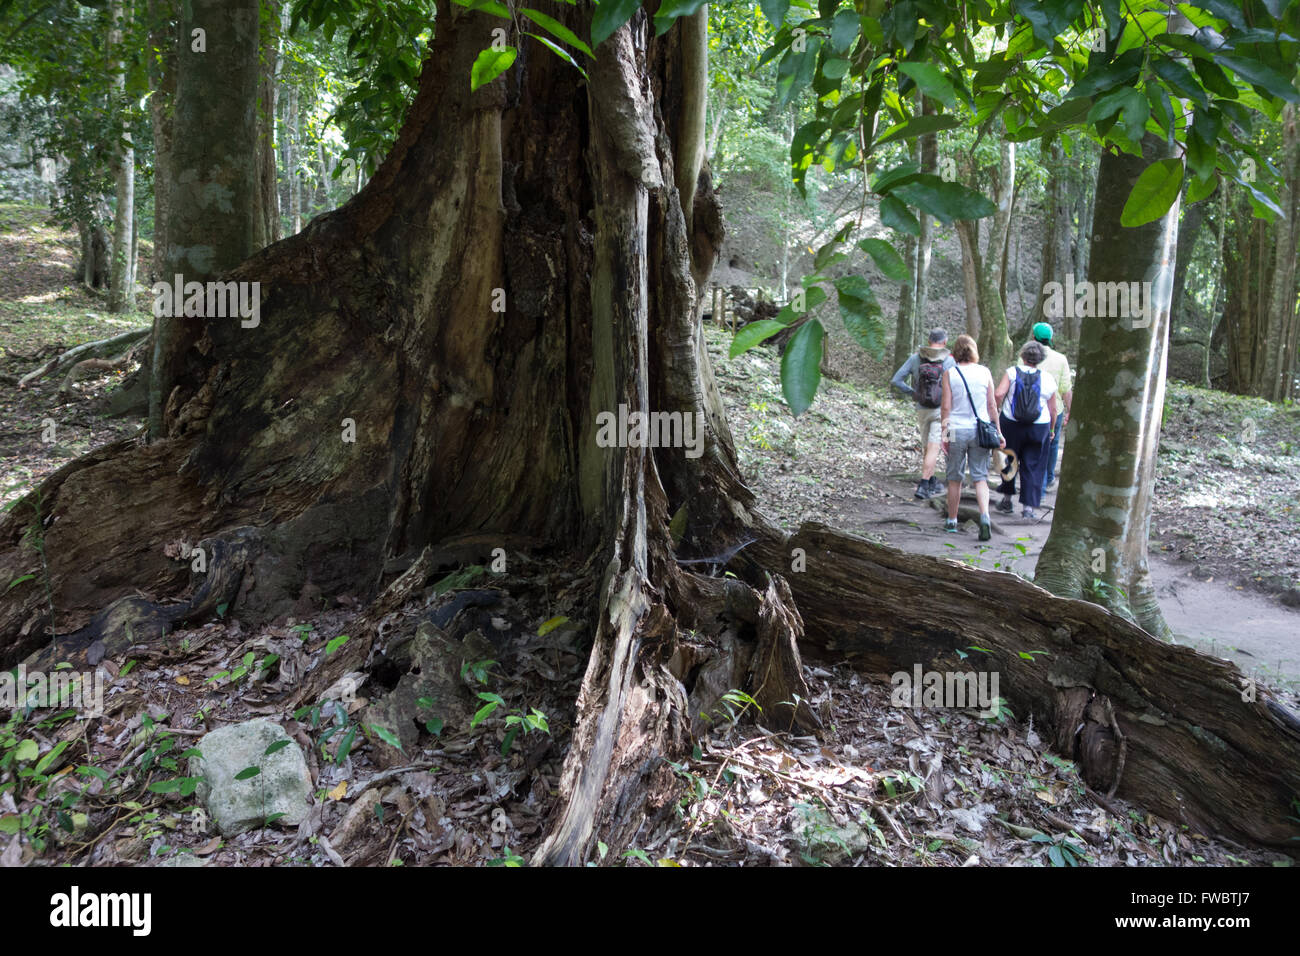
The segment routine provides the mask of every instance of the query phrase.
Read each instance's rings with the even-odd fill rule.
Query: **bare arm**
[[[1010,388],[1010,378],[1005,371],[996,389],[996,404],[1000,406],[1007,394]]]
[[[1000,439],[1000,447],[1006,448],[1005,438],[1001,435],[1000,420],[997,407],[998,403],[992,390],[986,388],[986,404],[990,422],[997,428]],[[991,375],[989,381],[991,385]]]
[[[952,393],[948,373],[945,371],[941,378],[942,391],[941,408],[941,437],[943,450],[946,454],[948,449],[949,421],[952,405]]]

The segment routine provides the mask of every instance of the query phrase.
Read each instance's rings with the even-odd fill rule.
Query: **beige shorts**
[[[917,405],[916,410],[922,444],[936,444],[941,442],[941,408],[930,408]]]

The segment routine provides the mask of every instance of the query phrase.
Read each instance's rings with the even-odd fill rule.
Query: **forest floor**
[[[245,629],[236,613],[175,632],[161,646],[103,664],[111,682],[104,716],[82,721],[48,710],[0,727],[0,768],[31,739],[42,756],[19,788],[0,788],[0,864],[171,865],[521,865],[549,827],[587,649],[592,569],[530,565],[522,555],[507,577],[469,568],[430,587],[386,625],[357,695],[329,695],[294,712],[275,702],[326,661],[361,610],[347,594],[315,614]],[[1216,840],[1086,789],[1075,766],[1049,752],[1030,718],[894,706],[888,678],[808,659],[804,671],[826,730],[819,739],[780,733],[737,694],[702,719],[693,753],[669,765],[681,788],[619,853],[600,847],[592,862],[631,865],[1289,865],[1288,856]],[[796,423],[780,401],[776,356],[764,348],[727,363],[723,334],[710,329],[710,341],[746,477],[768,513],[791,529],[804,519],[820,519],[901,547],[1029,574],[1044,527],[1001,521],[991,549],[980,550],[970,529],[944,537],[937,512],[911,499],[917,444],[910,407],[875,390],[826,381],[814,407]],[[1158,546],[1176,558],[1161,595],[1174,601],[1216,585],[1243,605],[1238,622],[1295,614],[1275,599],[1300,583],[1295,531],[1295,414],[1175,386],[1168,449],[1163,447],[1157,489]],[[148,321],[145,313],[119,320],[71,280],[71,242],[25,207],[0,206],[0,504],[10,503],[50,472],[90,447],[137,432],[139,420],[104,421],[101,404],[122,373],[86,379],[61,403],[52,378],[18,392],[11,383],[57,351]],[[279,722],[305,753],[315,795],[312,813],[296,831],[269,826],[229,838],[216,835],[190,798],[183,755],[207,730],[258,717]],[[419,623],[471,595],[479,604],[455,613],[445,632],[483,650],[441,691],[437,711],[413,743],[397,750],[367,728],[369,704],[386,699],[402,675],[403,646]],[[1256,672],[1295,705],[1285,641],[1265,652],[1235,631],[1215,645],[1257,649]],[[1257,418],[1255,444],[1243,449],[1222,436],[1225,411]],[[547,714],[544,727],[512,737],[510,715]],[[490,649],[480,643],[494,628],[514,635]],[[476,718],[485,694],[502,699],[495,712]],[[41,441],[45,418],[56,422],[56,440]]]

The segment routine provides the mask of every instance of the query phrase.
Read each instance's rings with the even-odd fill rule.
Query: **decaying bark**
[[[1248,681],[1234,665],[1154,638],[1094,603],[1056,597],[1011,573],[976,570],[957,562],[904,553],[808,523],[790,538],[768,537],[742,553],[768,567],[789,561],[793,549],[803,549],[807,570],[788,577],[806,626],[805,645],[836,659],[850,658],[863,671],[885,675],[921,664],[928,671],[999,671],[999,687],[1019,720],[1033,716],[1040,733],[1060,752],[1079,762],[1084,781],[1103,794],[1117,786],[1118,795],[1198,830],[1275,847],[1292,847],[1299,829],[1289,802],[1300,792],[1300,722],[1265,690]]]

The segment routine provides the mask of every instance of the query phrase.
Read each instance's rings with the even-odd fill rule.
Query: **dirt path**
[[[1170,560],[1158,551],[1151,552],[1151,569],[1162,611],[1179,642],[1235,662],[1246,672],[1270,683],[1300,684],[1300,610],[1290,609],[1257,592],[1246,590],[1201,571],[1189,563]],[[943,532],[942,498],[923,502],[913,498],[914,482],[910,479],[873,476],[867,480],[862,497],[841,497],[830,502],[838,512],[844,527],[903,550],[963,561],[983,568],[1010,571],[1029,578],[1050,531],[1056,492],[1046,495],[1038,520],[1026,520],[1017,512],[1013,515],[992,514],[993,539],[980,544],[974,522],[964,522],[956,535]],[[962,503],[974,506],[974,494],[967,488]]]

